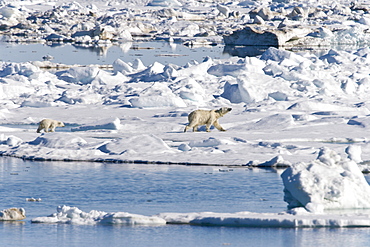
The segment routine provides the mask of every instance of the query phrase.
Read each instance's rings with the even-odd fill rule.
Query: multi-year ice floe
[[[284,199],[288,204],[288,208],[305,207],[308,211],[321,213],[325,210],[332,209],[347,209],[370,208],[370,187],[358,166],[353,160],[343,159],[335,152],[327,148],[322,148],[317,159],[310,163],[296,163],[287,168],[281,176],[284,183]]]
[[[229,36],[224,36],[224,40],[226,45],[240,45],[249,46],[259,44],[257,45],[274,46],[284,46],[289,41],[294,39],[298,39],[306,36],[313,31],[308,28],[281,29],[259,30],[252,26],[248,26],[243,29],[235,31]]]

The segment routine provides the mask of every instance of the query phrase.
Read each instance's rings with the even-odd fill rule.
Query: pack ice
[[[106,69],[95,65],[86,66],[57,64],[50,61],[32,61],[24,63],[0,62],[0,155],[26,159],[49,160],[77,160],[152,163],[288,167],[282,175],[288,211],[276,214],[236,213],[161,213],[152,220],[158,222],[209,225],[300,227],[311,226],[369,226],[368,214],[328,213],[328,210],[357,209],[369,208],[368,186],[360,171],[368,171],[369,145],[367,134],[369,126],[369,63],[368,6],[360,2],[349,5],[347,1],[309,1],[297,7],[296,2],[266,1],[200,2],[194,1],[117,1],[88,3],[81,0],[63,3],[40,1],[36,4],[28,1],[0,2],[0,21],[2,40],[9,42],[33,41],[56,44],[95,45],[108,49],[112,44],[122,44],[127,41],[158,40],[171,43],[183,43],[191,46],[227,43],[238,45],[240,40],[251,42],[261,42],[273,36],[279,48],[271,47],[254,57],[219,59],[206,58],[201,61],[190,61],[185,64],[145,64],[145,58],[129,62],[118,59]],[[121,222],[152,221],[144,217],[128,215],[124,213],[86,212],[66,206],[57,209],[57,213],[49,217],[33,220],[37,222],[99,223],[103,220]],[[227,132],[182,133],[188,113],[197,108],[218,108],[223,106],[232,107],[233,111],[220,120]],[[291,52],[280,48],[306,44],[321,46],[338,44],[365,45],[365,48],[337,49],[324,49],[322,53]],[[36,125],[45,117],[65,122],[66,128],[55,133],[35,133]],[[240,55],[245,53],[234,46],[229,53]]]

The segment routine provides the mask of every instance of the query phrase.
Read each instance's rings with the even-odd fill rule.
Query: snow
[[[353,160],[343,160],[338,154],[327,148],[322,148],[316,160],[310,163],[297,163],[292,165],[281,174],[284,184],[284,199],[288,204],[288,208],[304,207],[309,211],[321,213],[325,210],[330,209],[342,209],[365,208],[369,208],[370,199],[369,195],[370,187],[357,165]]]
[[[87,213],[77,208],[66,206],[58,207],[58,212],[48,217],[38,217],[31,221],[37,223],[110,224],[180,224],[276,227],[334,227],[369,226],[368,215],[349,213],[328,213],[328,210],[365,209],[370,207],[369,186],[361,172],[369,172],[370,151],[368,138],[370,78],[368,72],[370,52],[369,48],[355,48],[349,51],[333,48],[338,44],[367,45],[370,41],[368,31],[368,15],[360,2],[349,6],[347,2],[307,1],[299,8],[294,2],[240,1],[226,3],[222,1],[209,2],[187,1],[103,1],[53,2],[40,0],[36,2],[16,1],[9,6],[6,1],[0,2],[0,21],[4,42],[83,43],[87,45],[108,46],[121,41],[165,40],[193,45],[217,45],[229,39],[246,40],[242,33],[253,28],[255,33],[277,33],[281,41],[276,45],[291,46],[305,45],[330,47],[320,54],[305,52],[294,53],[281,47],[270,47],[260,56],[249,58],[212,59],[207,57],[202,61],[191,61],[185,64],[145,64],[145,57],[130,63],[121,58],[105,68],[92,64],[88,66],[54,64],[50,61],[0,62],[0,121],[1,129],[0,154],[24,159],[47,160],[77,160],[82,161],[218,165],[260,167],[287,167],[282,174],[287,211],[273,214],[248,212],[232,213],[217,213],[203,212],[183,214],[165,213],[150,217],[121,212],[109,213],[94,211]],[[195,109],[215,109],[226,106],[234,110],[220,120],[220,124],[228,131],[220,132],[213,128],[211,132],[183,133],[188,114]],[[45,117],[65,122],[66,128],[57,128],[55,133],[36,133],[37,125]],[[265,35],[257,35],[247,42],[262,44]],[[3,210],[3,219],[21,219],[8,216]],[[282,34],[281,28],[294,31]],[[45,27],[42,20],[52,20]]]
[[[22,220],[26,218],[26,216],[24,208],[8,208],[10,209],[5,209],[1,211],[0,212],[0,221],[9,221]]]
[[[214,213],[210,212],[181,214],[175,213],[165,213],[159,214],[159,217],[163,217],[169,224],[186,224],[208,226],[248,227],[288,227],[292,228],[307,227],[362,227],[369,226],[369,222],[368,215],[354,215],[350,214],[346,215],[331,215],[311,214],[304,212],[300,212],[300,210],[292,211],[273,214],[274,213],[256,213],[250,212],[228,213]]]
[[[139,215],[122,212],[110,213],[99,211],[93,210],[89,212],[84,212],[76,207],[62,206],[57,207],[57,213],[53,213],[52,215],[45,217],[39,217],[32,219],[32,223],[54,223],[77,224],[81,225],[104,224],[118,224],[134,226],[139,225],[153,226],[162,225],[166,224],[166,221],[158,217],[150,217]]]

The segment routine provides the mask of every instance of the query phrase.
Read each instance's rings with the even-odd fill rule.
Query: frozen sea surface
[[[30,223],[32,218],[48,215],[55,212],[57,206],[62,205],[75,206],[86,212],[93,210],[100,210],[108,212],[126,212],[150,216],[162,212],[195,212],[199,211],[228,212],[248,211],[261,212],[279,212],[286,209],[286,205],[283,201],[283,186],[280,176],[281,170],[254,169],[221,167],[114,164],[79,162],[33,162],[10,158],[1,158],[0,184],[1,188],[2,208],[7,208],[15,206],[25,208],[27,219],[15,222],[0,222],[1,242],[2,246],[123,246],[162,246],[221,246],[225,245],[238,246],[274,246],[324,246],[330,244],[336,246],[364,246],[369,240],[370,228],[338,228],[304,229],[225,227],[206,227],[185,225],[144,226],[100,225],[38,224]],[[42,202],[30,202],[25,199],[32,198],[41,198]]]

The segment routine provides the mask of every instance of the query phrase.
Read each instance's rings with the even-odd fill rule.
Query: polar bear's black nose
[[[233,108],[228,108],[228,111],[231,111],[232,109]]]

